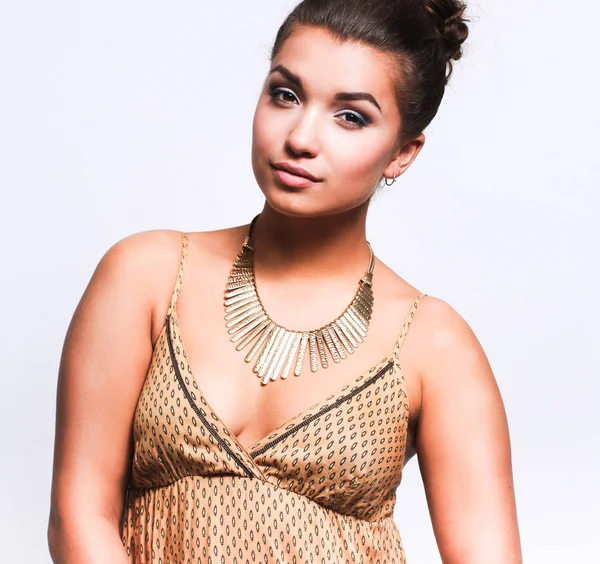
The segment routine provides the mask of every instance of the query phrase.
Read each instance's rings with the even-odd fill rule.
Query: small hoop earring
[[[386,177],[384,182],[386,186],[390,186],[393,185],[396,180],[396,175],[395,173],[393,179],[391,179],[391,182],[388,182],[390,179]]]

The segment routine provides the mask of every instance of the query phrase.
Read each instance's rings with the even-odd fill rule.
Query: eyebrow
[[[381,107],[373,95],[365,92],[341,92],[336,94],[335,99],[339,101],[358,101],[363,100],[371,103],[376,106],[380,113],[382,113]],[[269,73],[269,75],[278,72],[288,79],[292,83],[302,90],[304,89],[301,78],[282,65],[276,65]]]
[[[363,100],[371,102],[372,104],[376,106],[380,113],[382,113],[381,107],[376,100],[371,94],[363,92],[351,92],[353,93],[346,92],[343,92],[336,94],[336,100],[345,101],[350,101]]]
[[[270,71],[269,75],[274,74],[272,73],[278,72],[284,76],[292,83],[299,87],[300,89],[304,89],[301,78],[297,75],[293,73],[283,65],[277,65]]]

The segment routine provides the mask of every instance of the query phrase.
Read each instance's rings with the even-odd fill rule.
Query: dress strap
[[[169,308],[168,313],[169,317],[173,313],[179,295],[181,284],[182,284],[188,249],[188,235],[185,231],[181,233],[182,239],[182,245],[180,263],[178,275],[175,286],[173,291]]]
[[[399,336],[396,342],[395,351],[398,352],[401,348],[405,338],[409,330],[419,304],[422,298],[428,294],[422,293],[416,297],[412,304],[402,328]]]

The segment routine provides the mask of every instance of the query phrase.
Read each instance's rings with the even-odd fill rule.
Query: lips
[[[280,162],[272,164],[274,169],[282,171],[289,174],[309,180],[312,182],[320,182],[321,180],[313,175],[305,169],[299,166],[292,164],[288,162]]]

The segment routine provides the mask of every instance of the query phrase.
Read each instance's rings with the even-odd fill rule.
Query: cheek
[[[269,184],[269,174],[270,176],[269,161],[278,154],[274,149],[278,140],[277,125],[278,124],[269,119],[270,113],[262,101],[258,102],[254,115],[252,128],[251,160],[255,178],[258,184],[262,189]]]
[[[331,167],[331,174],[348,185],[359,186],[370,189],[378,182],[383,171],[388,163],[388,145],[383,143],[383,138],[382,134],[372,135],[364,135],[361,131],[354,134],[348,132],[343,137],[339,136],[335,143],[331,144],[329,148],[329,163]]]
[[[277,120],[270,119],[271,113],[265,104],[261,99],[257,105],[254,116],[252,134],[252,149],[254,157],[259,158],[267,153],[272,152],[273,146],[278,137]]]

